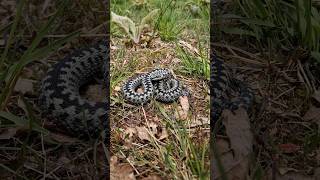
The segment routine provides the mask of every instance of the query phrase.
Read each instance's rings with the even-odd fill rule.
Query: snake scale
[[[67,130],[71,134],[78,137],[97,137],[103,129],[107,129],[107,109],[108,105],[107,102],[92,102],[80,96],[79,88],[93,79],[98,75],[103,77],[105,84],[108,75],[107,62],[107,58],[109,55],[109,48],[104,40],[89,47],[77,50],[68,56],[61,60],[48,70],[47,74],[41,83],[39,101],[39,105],[45,114],[53,118],[58,126],[61,126]]]
[[[140,75],[127,81],[123,86],[122,91],[125,99],[134,104],[144,104],[153,98],[161,102],[169,103],[177,100],[181,96],[190,96],[188,89],[182,86],[179,80],[173,78],[171,71],[169,69],[161,68],[157,68],[148,73]],[[143,92],[138,92],[137,89],[139,88],[143,88]]]
[[[223,60],[219,59],[216,55],[212,55],[210,66],[211,70],[211,76],[210,78],[211,88],[210,92],[212,92],[211,99],[211,116],[214,122],[219,119],[223,110],[226,109],[233,111],[241,107],[248,111],[252,104],[254,96],[252,89],[248,87],[245,83],[235,78],[230,72],[229,68],[225,65]],[[233,91],[237,91],[239,93],[238,98],[231,100],[227,94]]]

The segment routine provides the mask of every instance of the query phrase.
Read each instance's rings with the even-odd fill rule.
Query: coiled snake
[[[104,84],[108,75],[107,61],[109,50],[105,42],[100,42],[90,47],[81,49],[75,52],[61,60],[48,70],[46,77],[41,82],[39,101],[38,103],[42,111],[54,119],[56,124],[68,130],[70,134],[80,137],[97,137],[102,130],[106,129],[107,125],[107,102],[92,102],[85,99],[81,96],[79,91],[80,87],[89,82],[99,74],[104,77]],[[123,88],[125,98],[134,103],[142,104],[154,97],[160,101],[167,102],[171,102],[175,100],[180,96],[186,95],[189,96],[189,91],[181,85],[179,81],[173,78],[171,72],[166,69],[156,69],[151,72],[128,81]],[[141,84],[144,89],[144,93],[134,92]]]
[[[222,60],[218,58],[214,55],[212,55],[210,67],[211,69],[211,78],[210,76],[211,85],[210,92],[212,92],[211,99],[211,117],[213,122],[217,121],[220,117],[223,110],[226,109],[233,111],[241,107],[248,111],[253,101],[254,97],[253,91],[243,82],[237,79],[232,76],[229,70]],[[236,91],[240,94],[236,99],[232,100],[228,99],[228,94],[231,90]]]
[[[99,73],[105,80],[105,84],[107,87],[106,78],[108,76],[107,61],[109,51],[109,47],[106,46],[107,42],[101,42],[90,47],[78,50],[57,63],[50,69],[41,83],[39,101],[39,105],[43,112],[55,119],[57,125],[62,126],[72,134],[81,137],[97,137],[102,130],[106,129],[107,125],[107,116],[108,102],[92,102],[81,97],[79,88],[91,80]],[[234,110],[241,106],[248,110],[253,100],[253,93],[251,89],[242,82],[232,77],[229,72],[223,61],[213,56],[211,64],[211,105],[211,116],[214,121],[218,119],[223,109],[229,109]],[[179,96],[190,95],[188,90],[177,80],[173,78],[169,70],[165,69],[156,69],[148,73],[137,77],[128,81],[123,87],[124,98],[134,103],[142,104],[154,97],[159,101],[168,102],[176,100]],[[240,94],[237,99],[232,101],[227,98],[227,94],[232,89],[237,90]],[[139,93],[135,91],[141,84],[144,89],[144,93]]]
[[[167,103],[173,102],[179,98],[179,96],[190,96],[188,89],[182,86],[179,80],[173,78],[170,70],[162,68],[157,68],[148,73],[140,75],[134,78],[129,80],[123,85],[122,90],[125,99],[132,103],[137,104],[143,104],[154,98],[159,101]],[[139,87],[143,87],[143,92],[136,92]]]
[[[43,111],[43,113],[53,117],[57,125],[61,126],[66,129],[73,135],[80,137],[97,137],[101,131],[107,127],[107,102],[92,102],[80,96],[79,88],[93,79],[98,74],[104,78],[105,82],[108,74],[107,64],[107,60],[109,49],[106,42],[102,41],[92,46],[78,50],[57,63],[49,70],[46,76],[42,81],[40,89],[39,104],[40,107]]]

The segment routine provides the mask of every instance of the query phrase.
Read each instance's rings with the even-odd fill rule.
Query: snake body
[[[92,102],[80,96],[79,88],[94,78],[97,74],[101,74],[105,80],[106,86],[108,85],[106,81],[108,75],[107,60],[109,49],[106,42],[100,42],[93,46],[81,49],[73,53],[57,63],[50,69],[41,83],[39,101],[39,105],[43,112],[55,119],[57,124],[68,130],[72,134],[81,137],[86,136],[97,137],[102,130],[106,129],[107,125],[107,116],[108,102]],[[210,64],[211,70],[211,83],[211,117],[214,121],[219,118],[223,109],[228,109],[233,110],[242,107],[248,110],[253,102],[253,92],[246,84],[233,77],[229,72],[223,61],[214,56]],[[133,103],[139,104],[143,104],[153,98],[163,102],[171,102],[176,100],[180,96],[190,96],[189,91],[176,79],[174,79],[171,73],[168,69],[156,69],[148,73],[141,75],[126,82],[122,89],[124,98]],[[239,97],[233,101],[228,98],[228,94],[231,90],[235,90],[239,92]],[[136,92],[139,87],[143,87],[143,92]]]
[[[167,103],[173,102],[179,98],[179,96],[189,95],[188,90],[181,85],[180,81],[172,77],[170,70],[162,68],[158,68],[148,73],[140,75],[134,78],[129,80],[123,85],[122,90],[125,99],[132,103],[137,104],[143,104],[154,98],[159,101]],[[137,92],[137,88],[143,88],[143,92]]]
[[[212,60],[210,65],[211,67],[211,75],[210,79],[211,83],[211,88],[210,92],[212,92],[211,99],[211,116],[214,122],[219,119],[223,110],[226,109],[233,111],[241,107],[248,111],[251,106],[254,98],[253,90],[243,82],[233,77],[230,72],[228,68],[224,63],[225,62],[214,55],[212,55]],[[231,91],[237,91],[239,94],[236,99],[231,100],[228,95]]]
[[[105,79],[108,73],[107,68],[107,60],[109,49],[104,42],[100,42],[92,46],[81,49],[75,52],[61,60],[48,70],[47,74],[41,83],[39,101],[39,106],[44,112],[55,120],[57,125],[61,126],[66,129],[72,134],[81,137],[97,137],[101,131],[107,127],[107,102],[92,102],[80,96],[79,88],[93,79],[99,74]]]

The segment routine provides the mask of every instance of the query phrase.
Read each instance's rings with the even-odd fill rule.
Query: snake
[[[229,67],[226,65],[222,59],[213,54],[210,65],[211,72],[210,83],[210,92],[212,92],[211,97],[211,108],[210,115],[214,123],[221,118],[221,114],[224,109],[228,109],[233,112],[241,107],[248,111],[249,111],[254,99],[254,94],[252,89],[244,82],[234,77],[231,72]],[[234,91],[238,92],[239,95],[235,98],[231,100],[229,94]]]
[[[107,82],[108,71],[107,67],[109,48],[106,41],[101,41],[80,49],[76,50],[52,66],[40,83],[40,93],[38,101],[39,107],[43,112],[42,114],[54,119],[55,124],[65,129],[72,135],[79,137],[89,137],[96,138],[107,127],[108,105],[106,101],[99,102],[91,101],[81,96],[79,89],[86,84],[98,77],[103,77],[103,80],[106,86],[108,86]]]
[[[145,104],[152,99],[156,99],[158,101],[166,103],[170,103],[175,101],[181,96],[190,96],[190,92],[187,88],[183,86],[181,82],[173,77],[173,75],[169,69],[163,68],[156,68],[150,72],[143,74],[137,76],[128,80],[122,87],[122,91],[124,98],[128,101],[133,104]],[[137,88],[142,88],[144,92],[139,92]]]

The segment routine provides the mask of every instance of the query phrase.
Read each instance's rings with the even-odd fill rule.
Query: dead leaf
[[[149,176],[141,178],[141,180],[162,180],[162,178],[156,175],[149,175]]]
[[[219,139],[216,139],[216,147],[218,152],[222,154],[227,152],[230,151],[230,146],[228,141],[221,138],[217,138]]]
[[[133,146],[132,141],[133,143],[134,138],[133,138],[136,133],[137,135],[137,130],[135,128],[129,127],[122,133],[121,134],[121,139],[125,140],[124,141],[123,147],[127,149],[129,149]]]
[[[191,121],[190,128],[197,127],[197,126],[210,125],[210,119],[207,117],[199,117]]]
[[[113,180],[134,180],[136,179],[134,175],[133,168],[129,165],[131,164],[122,163],[118,163],[118,158],[116,156],[112,156],[110,160],[110,179]]]
[[[303,117],[304,120],[309,121],[320,121],[320,108],[314,107],[316,106],[311,106],[308,111],[307,111]]]
[[[97,84],[93,85],[90,85],[85,93],[85,97],[90,100],[100,102],[106,101],[106,92],[103,88],[101,84]]]
[[[188,97],[187,96],[183,96],[179,98],[180,104],[182,108],[183,111],[188,112],[189,110],[189,106]]]
[[[34,94],[34,90],[33,90],[35,81],[34,80],[19,78],[14,88],[15,93],[16,92],[19,92],[23,94]]]
[[[320,89],[317,89],[319,90],[315,91],[313,95],[311,96],[320,103]]]
[[[161,122],[161,120],[157,117],[159,116],[155,116],[153,119],[154,122]]]
[[[227,110],[224,111],[222,115],[223,117],[223,123],[226,129],[227,134],[230,142],[230,146],[233,151],[228,151],[218,156],[220,159],[227,175],[228,179],[244,179],[248,176],[249,170],[249,156],[252,152],[253,140],[253,136],[250,130],[250,125],[248,115],[244,109],[241,108],[237,110],[236,109],[235,114]],[[214,178],[220,177],[220,174],[217,168],[217,163],[215,159],[213,161],[213,170]],[[228,148],[224,140],[223,142],[222,140],[224,149]],[[214,149],[218,149],[217,147]]]
[[[60,156],[57,162],[59,163],[57,164],[68,164],[71,160],[69,158],[68,159],[64,153],[62,156]]]
[[[137,130],[134,128],[128,127],[124,132],[122,138],[125,139],[130,139],[134,136],[133,135],[137,133]]]
[[[176,117],[181,119],[182,120],[186,120],[188,116],[189,109],[189,105],[188,98],[187,96],[183,96],[179,97],[180,106],[178,106],[177,110],[178,114],[176,114]]]
[[[177,64],[181,62],[181,59],[177,58],[173,58],[172,61],[172,63]]]
[[[304,175],[298,172],[289,172],[282,175],[277,171],[275,174],[275,177],[273,177],[273,173],[272,169],[269,169],[266,174],[266,177],[262,178],[267,180],[271,179],[284,180],[316,180],[320,179],[316,176],[317,175],[311,176]]]
[[[143,93],[144,92],[143,88],[138,88],[136,92],[139,93]]]
[[[146,127],[136,127],[137,133],[138,131],[138,136],[141,140],[145,140],[150,141],[150,139],[151,141],[150,136]]]
[[[23,111],[27,114],[28,114],[28,110],[27,110],[25,102],[24,102],[20,96],[19,97],[17,101],[18,108],[19,106],[22,110],[23,108]]]
[[[54,133],[49,133],[49,137],[54,140],[60,143],[72,144],[78,142],[79,140],[75,138],[70,137],[62,134]]]
[[[292,172],[293,171],[294,172],[298,172],[296,169],[292,168],[285,167],[281,167],[279,168],[278,169],[279,173],[282,175],[283,175],[291,171]]]
[[[157,139],[161,140],[165,139],[169,136],[167,131],[165,127],[163,127],[161,133],[160,137]]]
[[[14,137],[15,136],[18,129],[16,128],[7,128],[3,130],[0,135],[0,139],[10,139]]]
[[[151,130],[151,132],[153,135],[157,134],[157,129],[158,125],[156,123],[152,122],[149,122],[151,123],[148,123],[149,130]]]
[[[211,161],[212,171],[215,180],[216,179],[220,178],[221,175],[219,171],[219,167],[218,163],[217,158],[220,158],[221,165],[223,165],[224,169],[227,174],[232,174],[228,172],[235,166],[235,162],[232,151],[231,152],[227,141],[225,140],[220,139],[220,141],[216,141],[216,144],[214,150],[217,154],[217,156],[214,156],[213,160]],[[222,145],[219,144],[223,143],[222,144]]]
[[[200,55],[198,49],[197,49],[187,42],[180,40],[179,42],[179,46],[180,45],[188,49],[190,53],[191,52],[193,54]]]
[[[245,110],[241,108],[237,110],[236,109],[235,114],[232,114],[229,110],[224,111],[223,119],[223,123],[226,129],[226,132],[230,140],[230,142],[231,146],[235,153],[235,158],[238,159],[245,157],[253,151],[252,147],[253,143],[253,135],[250,129],[250,125],[249,118]]]
[[[280,144],[279,146],[280,150],[284,153],[292,153],[297,152],[300,148],[300,146],[290,143],[286,143],[288,144]]]
[[[115,85],[114,90],[118,92],[121,91],[121,87],[120,86],[116,86]]]

